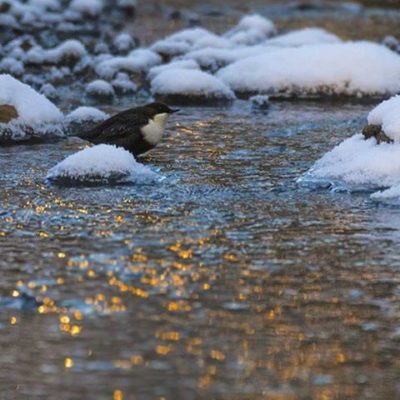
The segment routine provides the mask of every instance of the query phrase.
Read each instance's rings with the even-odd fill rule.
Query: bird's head
[[[147,109],[148,115],[148,117],[153,120],[157,123],[165,124],[165,123],[170,115],[179,111],[178,109],[171,109],[170,107],[163,103],[159,102],[154,102],[143,106]]]

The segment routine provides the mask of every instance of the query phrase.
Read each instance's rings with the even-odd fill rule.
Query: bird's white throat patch
[[[165,126],[169,115],[168,113],[162,113],[160,114],[156,114],[153,119],[149,120],[148,124],[141,128],[143,134],[146,141],[153,145],[157,145],[161,141],[164,131]]]

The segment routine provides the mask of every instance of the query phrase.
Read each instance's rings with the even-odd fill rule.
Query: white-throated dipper
[[[130,152],[135,156],[139,155],[148,151],[155,147],[161,140],[163,136],[165,125],[170,114],[180,111],[169,108],[166,104],[155,102],[143,106],[125,110],[100,123],[86,132],[78,135],[81,138],[95,144],[109,144],[122,147]]]

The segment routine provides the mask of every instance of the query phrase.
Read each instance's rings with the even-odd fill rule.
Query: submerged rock
[[[12,120],[18,118],[18,113],[15,107],[14,106],[5,104],[6,105],[0,105],[0,123],[8,123]]]

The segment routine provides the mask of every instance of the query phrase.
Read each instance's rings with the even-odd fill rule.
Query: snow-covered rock
[[[297,47],[306,45],[321,44],[327,44],[340,43],[341,39],[337,36],[321,28],[306,28],[297,30],[281,35],[275,37],[268,40],[265,44],[270,45],[284,47]]]
[[[210,102],[215,101],[230,101],[236,98],[234,94],[224,83],[214,76],[202,71],[193,69],[171,68],[162,72],[155,77],[151,83],[151,88],[152,92],[155,96],[164,98],[167,101],[180,101],[184,100],[188,102],[201,102],[206,101]]]
[[[26,57],[26,62],[35,64],[52,63],[50,64],[70,63],[74,63],[79,60],[87,53],[85,47],[81,42],[77,40],[72,39],[64,42],[54,48],[50,49],[44,49],[38,46],[34,47],[27,52]]]
[[[43,95],[37,92],[29,86],[6,74],[0,74],[0,104],[5,104],[13,106],[17,110],[19,118],[16,120],[20,123],[32,126],[48,123],[57,123],[62,121],[63,115],[59,109]]]
[[[92,97],[105,98],[113,97],[115,94],[113,87],[110,83],[104,80],[99,79],[89,83],[86,87],[86,93]]]
[[[132,36],[130,34],[126,33],[122,33],[118,35],[117,35],[113,42],[113,44],[116,49],[119,53],[126,53],[131,50],[135,47],[136,43]]]
[[[169,63],[157,66],[154,67],[150,69],[147,77],[151,80],[161,73],[169,69],[195,69],[199,70],[199,66],[197,62],[196,61],[191,59],[186,59],[188,60],[179,60],[173,61]]]
[[[272,36],[276,33],[276,29],[272,21],[259,15],[255,14],[253,15],[249,15],[244,17],[239,21],[238,25],[224,35],[227,38],[232,42],[236,44],[243,45],[253,45],[261,42]]]
[[[400,56],[383,46],[369,42],[348,42],[346,43],[313,45],[294,48],[281,48],[259,55],[240,60],[220,70],[216,76],[232,88],[235,92],[298,96],[333,95],[343,95],[360,96],[364,95],[379,96],[400,92]]]
[[[92,122],[99,122],[105,120],[110,116],[108,114],[94,107],[81,106],[69,113],[66,117],[66,122],[69,123],[75,122],[76,123],[84,123],[89,121]]]
[[[59,184],[91,184],[122,183],[142,183],[140,184],[153,183],[161,178],[160,176],[147,167],[135,161],[133,155],[122,148],[110,145],[100,144],[80,151],[71,155],[61,162],[49,170],[46,179],[51,182]]]
[[[269,108],[270,105],[269,96],[265,95],[257,95],[249,98],[249,100],[254,108],[264,109]]]
[[[145,72],[154,66],[161,63],[161,57],[154,52],[148,49],[138,49],[133,51],[126,57],[113,57],[99,63],[96,68],[96,73],[101,77],[105,79],[112,79],[119,71],[136,73]]]
[[[325,155],[319,160],[315,164],[304,176],[299,179],[300,183],[310,184],[320,186],[327,186],[332,185],[338,188],[351,191],[358,190],[375,190],[381,188],[387,188],[400,183],[400,144],[382,144],[378,145],[374,139],[365,140],[361,134],[357,134],[345,140]]]
[[[121,72],[120,71],[115,78],[111,83],[114,89],[120,93],[123,94],[133,93],[137,91],[137,85],[133,82],[130,79],[128,74]]]
[[[400,95],[397,95],[381,103],[370,112],[367,119],[369,125],[373,125],[380,126],[384,133],[391,139],[396,142],[400,142]]]
[[[103,1],[99,0],[72,0],[70,4],[70,8],[73,10],[85,15],[93,17],[98,16],[101,12],[103,8]]]

